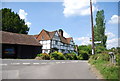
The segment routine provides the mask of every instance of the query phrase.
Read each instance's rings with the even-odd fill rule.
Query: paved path
[[[53,61],[47,60],[49,61],[44,60],[40,61],[41,60],[4,60],[3,59],[2,64],[0,64],[1,67],[2,65],[2,78],[5,79],[96,79],[96,77],[89,69],[90,67],[88,63],[86,62],[88,61],[80,61],[76,60],[72,61],[67,60],[63,61],[65,60],[60,60],[56,61],[52,60]]]

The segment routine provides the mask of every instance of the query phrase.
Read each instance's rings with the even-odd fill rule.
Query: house
[[[60,29],[57,31],[58,30],[54,31],[49,32],[51,31],[47,31],[43,29],[38,35],[34,35],[36,38],[40,43],[41,44],[43,45],[42,49],[42,53],[50,53],[56,51],[62,52],[63,53],[67,53],[74,52],[74,42],[72,37],[68,38],[65,38],[63,35],[63,31],[64,30]]]
[[[0,31],[0,33],[2,36],[2,40],[0,42],[2,45],[2,58],[11,58],[26,59],[32,59],[36,57],[36,55],[42,52],[42,46],[34,36],[30,35],[21,34],[13,33],[2,31]]]

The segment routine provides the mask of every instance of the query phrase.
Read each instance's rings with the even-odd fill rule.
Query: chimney
[[[59,32],[60,36],[64,37],[63,36],[63,30],[61,29],[59,29]]]

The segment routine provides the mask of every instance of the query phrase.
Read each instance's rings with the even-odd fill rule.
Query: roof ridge
[[[31,36],[31,35],[18,33],[11,32],[5,31],[0,31],[1,32],[14,34],[20,35],[24,35]]]

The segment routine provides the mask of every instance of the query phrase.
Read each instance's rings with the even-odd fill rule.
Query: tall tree
[[[1,14],[2,12],[2,30],[5,31],[16,33],[27,34],[28,34],[29,29],[27,25],[26,25],[24,20],[22,19],[20,19],[19,15],[16,13],[12,12],[12,10],[7,8],[3,8],[5,9],[1,9],[0,12]]]
[[[101,41],[101,43],[100,44],[96,44],[102,46],[106,48],[107,35],[106,37],[105,32],[105,21],[104,10],[99,10],[101,11],[97,11],[96,18],[96,26],[95,24],[94,29],[95,41]]]

